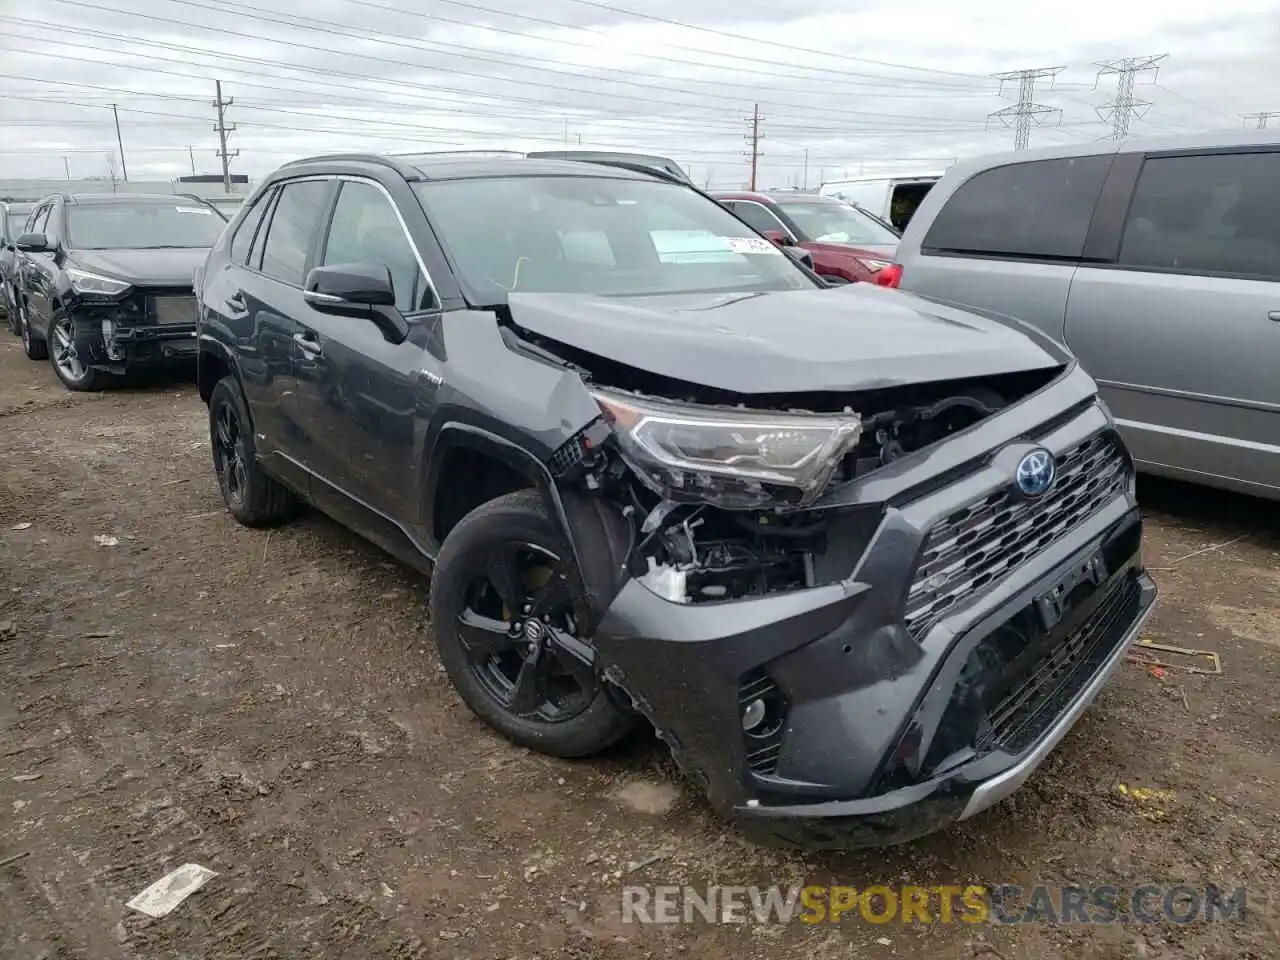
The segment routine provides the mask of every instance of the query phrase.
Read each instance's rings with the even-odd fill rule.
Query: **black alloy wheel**
[[[212,439],[213,457],[221,491],[231,507],[243,507],[248,484],[245,446],[241,423],[236,410],[228,403],[221,403],[213,413],[214,429]]]
[[[456,628],[467,655],[468,666],[479,685],[506,710],[519,717],[557,723],[572,719],[589,707],[601,690],[591,665],[592,650],[575,637],[571,599],[561,558],[534,543],[502,543],[473,558],[472,580],[467,589],[467,607],[458,615]]]
[[[266,472],[256,457],[251,421],[248,415],[235,376],[227,376],[216,384],[209,398],[210,438],[214,468],[221,494],[229,510],[238,522],[251,527],[271,526],[289,520],[297,510],[298,502],[291,491]]]
[[[636,718],[616,705],[599,677],[594,646],[581,629],[575,611],[576,572],[572,566],[571,551],[547,515],[536,490],[511,493],[474,509],[449,532],[434,567],[430,598],[432,626],[442,662],[461,697],[473,712],[515,743],[556,756],[577,757],[595,754],[617,742],[631,730]]]

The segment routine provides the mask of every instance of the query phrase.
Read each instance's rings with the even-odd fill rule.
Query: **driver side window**
[[[385,265],[390,271],[398,309],[404,314],[433,307],[432,295],[414,252],[390,202],[382,192],[371,184],[360,181],[343,181],[341,185],[320,264],[325,265],[359,263]]]

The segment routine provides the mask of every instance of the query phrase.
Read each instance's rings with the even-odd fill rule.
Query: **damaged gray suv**
[[[593,755],[648,721],[715,807],[760,841],[836,848],[902,842],[977,813],[1018,788],[1062,738],[1112,674],[1153,607],[1157,590],[1144,569],[1132,463],[1089,376],[1053,341],[1007,320],[977,315],[864,283],[835,291],[680,177],[631,165],[531,158],[435,158],[411,165],[373,156],[328,156],[288,164],[267,178],[234,219],[197,278],[200,393],[208,404],[214,468],[228,509],[244,525],[279,524],[308,502],[431,576],[430,614],[442,663],[467,706],[512,741],[561,757]]]

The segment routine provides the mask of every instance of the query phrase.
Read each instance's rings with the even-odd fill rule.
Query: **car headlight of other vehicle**
[[[861,436],[861,418],[855,413],[828,415],[783,414],[698,408],[640,399],[606,391],[593,391],[593,395],[613,425],[622,455],[646,485],[667,498],[704,501],[728,509],[749,509],[768,504],[803,506],[822,494],[837,467]]]
[[[130,289],[131,284],[125,281],[93,273],[76,268],[67,268],[66,273],[74,292],[82,296],[99,297],[116,297]]]

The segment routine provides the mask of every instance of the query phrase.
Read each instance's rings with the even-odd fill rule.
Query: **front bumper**
[[[102,322],[96,318],[77,318],[75,325],[78,355],[86,359],[89,366],[121,374],[145,368],[161,367],[194,362],[197,357],[197,341],[195,325],[137,326],[125,326],[113,325],[104,330]]]
[[[949,484],[938,486],[938,461],[955,452],[906,459],[867,477],[864,487],[826,504],[832,540],[864,526],[867,503],[879,500],[878,521],[839,575],[828,568],[825,586],[720,604],[676,604],[660,598],[633,580],[624,585],[596,631],[596,647],[606,676],[628,693],[718,809],[758,839],[820,847],[851,847],[902,842],[975,814],[1017,789],[1056,745],[1110,677],[1153,608],[1157,589],[1141,565],[1141,522],[1130,482],[1107,487],[1080,520],[1064,526],[992,581],[908,623],[908,595],[933,532],[1009,483],[1008,454],[1039,444],[1060,455],[1115,432],[1107,414],[1091,400],[1071,400],[1072,375],[1067,380],[972,432],[994,455],[949,474]],[[743,703],[762,694],[775,706],[782,723],[766,743],[743,733]],[[1042,620],[1044,599],[1066,584],[1072,589],[1053,623]],[[1076,576],[1082,568],[1103,572],[1086,583]],[[827,562],[849,555],[829,548]],[[1025,644],[1009,653],[1013,634]]]

